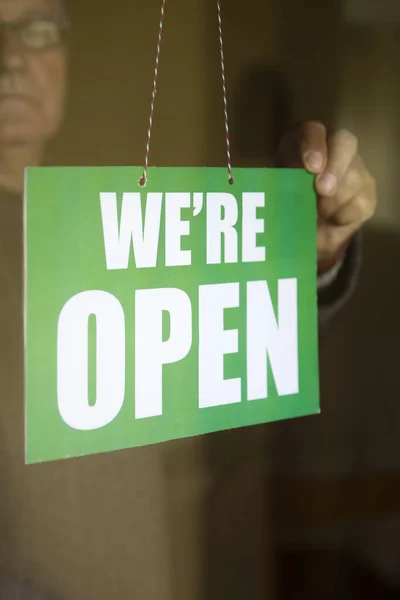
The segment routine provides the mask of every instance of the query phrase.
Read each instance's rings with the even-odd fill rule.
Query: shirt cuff
[[[318,291],[323,290],[327,288],[332,285],[338,276],[343,265],[345,254],[344,256],[335,263],[329,270],[322,273],[318,275],[317,282],[317,287]]]

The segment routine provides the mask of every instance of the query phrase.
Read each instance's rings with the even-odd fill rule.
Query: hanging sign
[[[317,351],[316,242],[316,208],[312,177],[301,170],[236,169],[234,185],[228,184],[225,168],[149,168],[146,188],[138,185],[142,169],[125,167],[87,168],[28,168],[26,175],[25,216],[25,310],[26,462],[33,463],[117,450],[319,412]]]

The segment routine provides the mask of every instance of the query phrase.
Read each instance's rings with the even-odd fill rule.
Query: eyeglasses
[[[7,32],[11,32],[16,35],[23,47],[29,51],[38,51],[48,49],[60,45],[63,41],[69,27],[68,23],[61,23],[54,21],[43,19],[34,19],[36,20],[22,21],[12,23],[8,22],[0,22],[0,36]]]

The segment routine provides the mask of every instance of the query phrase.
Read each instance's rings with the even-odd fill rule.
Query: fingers
[[[318,201],[318,210],[319,216],[323,219],[328,219],[334,216],[338,225],[344,225],[353,221],[360,224],[371,218],[375,211],[376,207],[376,189],[375,182],[367,170],[361,157],[356,156],[336,189],[335,196],[319,196]]]
[[[327,197],[319,199],[319,223],[317,234],[318,263],[323,264],[331,260],[358,229],[374,215],[376,208],[377,198],[375,181],[368,172],[360,158],[356,158],[353,163],[343,181],[343,185],[334,198]],[[325,218],[320,216],[325,212]]]
[[[315,186],[318,202],[318,233],[321,243],[329,252],[355,231],[374,214],[376,206],[376,193],[375,184],[358,153],[358,142],[356,137],[346,129],[328,133],[326,127],[318,121],[302,122],[286,134],[280,145],[278,153],[278,166],[289,168],[304,168],[310,173],[315,175]]]
[[[328,158],[325,170],[316,180],[316,190],[319,195],[324,196],[333,196],[338,190],[342,189],[345,183],[344,179],[349,177],[349,171],[352,164],[357,155],[358,147],[357,137],[345,130],[332,133],[327,139],[328,153]],[[352,174],[357,174],[356,168]]]
[[[318,209],[319,213],[322,218],[328,218],[337,212],[355,197],[360,192],[367,181],[369,175],[361,158],[356,156],[348,168],[347,172],[342,175],[335,189],[333,197],[329,192],[327,195],[319,194]],[[321,187],[316,181],[316,186]]]
[[[369,193],[366,187],[359,194],[355,196],[346,204],[336,212],[334,220],[336,225],[340,227],[349,227],[353,226],[355,230],[373,217],[376,207],[376,197],[374,193]]]
[[[346,130],[337,131],[329,135],[324,125],[317,121],[308,121],[298,125],[283,138],[278,151],[278,160],[279,166],[290,168],[304,168],[311,173],[318,175],[316,179],[316,192],[321,196],[332,196],[340,189],[352,163],[357,155],[358,145],[356,137]]]
[[[279,166],[289,168],[304,168],[311,173],[316,174],[322,173],[327,163],[328,157],[327,132],[325,126],[321,123],[317,121],[308,121],[298,125],[293,129],[283,138],[278,151],[278,162]]]
[[[375,208],[370,196],[366,194],[360,194],[354,198],[334,215],[334,217],[320,224],[317,231],[317,247],[327,255],[333,254],[366,222],[373,216]]]

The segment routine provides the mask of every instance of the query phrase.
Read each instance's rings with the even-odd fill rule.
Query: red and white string
[[[223,93],[224,111],[225,128],[226,136],[226,146],[228,169],[229,181],[230,185],[234,183],[232,172],[231,163],[230,141],[229,126],[228,110],[227,99],[227,93],[225,71],[225,63],[224,50],[223,37],[222,24],[221,9],[220,0],[217,0],[218,25],[219,31],[220,50],[221,64],[221,72]]]
[[[147,173],[149,161],[150,147],[154,113],[155,102],[157,91],[157,86],[160,54],[164,24],[165,8],[166,0],[162,0],[161,12],[159,30],[157,45],[156,62],[154,73],[152,96],[148,129],[144,169],[143,174],[138,183],[143,187],[147,184]]]
[[[164,25],[164,21],[166,0],[162,0],[160,23],[157,45],[156,63],[154,72],[153,87],[152,95],[146,147],[145,162],[143,174],[138,183],[143,187],[147,185],[147,174],[149,162],[150,147],[153,124],[155,102],[157,91],[157,83],[158,79],[159,63]],[[224,119],[226,138],[226,148],[228,169],[229,183],[233,185],[234,179],[232,174],[231,159],[229,123],[227,97],[227,90],[225,72],[225,62],[223,38],[222,21],[220,0],[217,0],[217,7],[218,25],[220,48],[221,70],[224,110]]]

